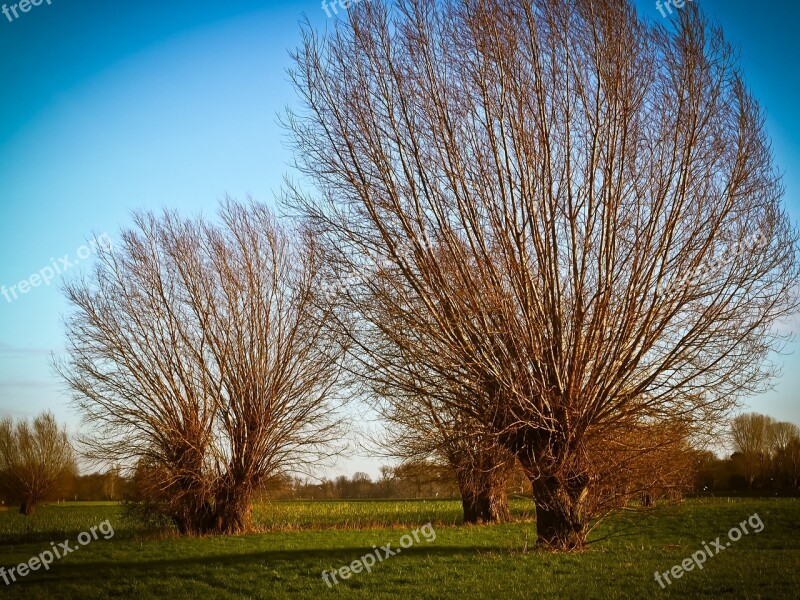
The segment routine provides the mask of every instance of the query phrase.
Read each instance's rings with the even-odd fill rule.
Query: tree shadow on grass
[[[161,579],[185,579],[213,588],[223,588],[230,593],[247,595],[252,592],[252,588],[237,589],[235,578],[220,582],[221,571],[246,573],[245,568],[264,568],[264,584],[270,583],[270,577],[278,571],[285,572],[287,563],[300,579],[319,580],[321,593],[328,590],[322,579],[322,570],[333,571],[375,551],[371,547],[353,546],[327,549],[307,549],[249,552],[138,561],[115,561],[111,560],[74,563],[55,561],[48,571],[36,571],[12,584],[13,590],[25,597],[55,597],[68,586],[85,586],[88,582],[97,581],[106,591],[129,587],[132,581],[155,581]],[[401,549],[399,554],[387,557],[381,552],[382,561],[402,560],[405,555],[420,558],[437,557],[476,557],[480,554],[509,554],[509,546],[485,546],[477,547],[424,545]],[[273,581],[283,581],[281,576],[272,576]],[[373,571],[378,569],[381,561],[377,561]],[[399,549],[392,543],[393,552]]]

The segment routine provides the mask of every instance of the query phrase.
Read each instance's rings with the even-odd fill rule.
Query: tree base
[[[251,531],[251,504],[248,500],[230,503],[220,504],[215,507],[205,504],[187,513],[172,516],[173,521],[182,535],[195,536],[237,535]]]
[[[36,504],[33,500],[29,499],[24,499],[20,507],[20,514],[26,516],[30,516],[34,514],[36,508]]]
[[[463,518],[465,524],[476,524],[483,523],[490,524],[503,523],[510,520],[510,507],[505,489],[496,489],[473,493],[462,493]]]
[[[533,492],[536,505],[537,547],[557,551],[576,551],[585,548],[588,532],[589,520],[582,509],[587,492],[586,488],[578,489],[567,489],[555,478],[533,481]]]

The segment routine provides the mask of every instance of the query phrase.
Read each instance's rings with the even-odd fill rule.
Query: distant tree
[[[334,483],[335,488],[336,492],[338,498],[353,498],[353,487],[349,479],[346,475],[340,475],[335,478]]]
[[[380,473],[381,475],[378,483],[380,487],[381,497],[387,498],[391,497],[393,484],[396,478],[396,476],[393,468],[387,465],[380,466]]]
[[[352,482],[355,498],[367,498],[372,496],[372,481],[370,476],[364,472],[357,472],[353,475]]]
[[[774,487],[792,487],[791,481],[792,459],[790,452],[792,441],[800,438],[800,428],[790,422],[775,422],[770,425],[768,432],[768,443]]]
[[[786,453],[787,479],[789,487],[796,489],[800,488],[800,436],[792,438],[787,446]]]
[[[11,418],[0,419],[0,486],[13,498],[21,502],[20,513],[27,516],[33,514],[38,503],[56,493],[66,483],[64,479],[76,473],[75,456],[66,431],[58,427],[53,415],[49,412],[36,417],[30,425],[25,419],[15,423]]]
[[[768,443],[769,451],[774,454],[785,451],[791,440],[800,436],[800,428],[795,424],[788,422],[773,422],[768,429]]]
[[[756,413],[749,413],[736,416],[732,421],[730,434],[733,445],[734,452],[740,453],[745,475],[749,488],[753,487],[754,483],[765,475],[770,457],[771,432],[775,423],[774,419],[768,416]]]
[[[342,380],[341,347],[325,328],[326,303],[320,293],[319,258],[313,238],[303,231],[283,228],[264,204],[240,204],[229,200],[221,207],[218,225],[201,219],[185,220],[174,213],[135,215],[135,229],[123,232],[121,245],[99,251],[99,263],[91,278],[71,282],[65,289],[73,311],[67,322],[68,359],[57,365],[91,431],[83,440],[87,456],[104,461],[138,465],[139,490],[149,509],[168,516],[184,534],[237,533],[249,528],[253,495],[266,480],[280,473],[309,469],[334,452],[341,437],[341,421],[335,410]]]

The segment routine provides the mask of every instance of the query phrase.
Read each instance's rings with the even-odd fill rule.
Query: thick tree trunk
[[[502,523],[510,520],[510,509],[504,481],[500,482],[487,482],[477,490],[468,485],[461,486],[461,491],[464,523]]]
[[[465,438],[449,453],[448,459],[455,475],[462,501],[464,523],[502,523],[511,520],[510,508],[506,491],[506,485],[513,467],[513,457],[501,447],[495,445],[487,446],[484,440]]]
[[[20,509],[19,513],[25,516],[30,516],[35,512],[36,504],[34,500],[30,498],[25,498],[22,503]]]
[[[178,504],[176,513],[172,514],[172,519],[181,535],[196,536],[208,535],[212,533],[215,514],[212,505],[208,502],[197,502],[193,499],[190,501],[186,500]]]
[[[578,550],[584,547],[589,525],[588,516],[584,513],[583,506],[587,493],[586,486],[566,486],[556,477],[542,477],[532,482],[534,499],[536,506],[537,546],[548,549],[565,551]]]
[[[251,527],[251,499],[248,495],[227,497],[217,500],[214,506],[208,504],[192,507],[173,519],[181,534],[193,536],[218,535],[235,535],[249,531]]]
[[[532,493],[536,508],[537,547],[560,551],[580,550],[585,546],[592,515],[587,501],[589,478],[575,466],[572,473],[565,473],[565,466],[552,458],[566,455],[570,451],[563,443],[565,436],[555,436],[552,432],[528,427],[522,427],[501,436],[501,441],[508,451],[516,456],[532,485]],[[542,455],[549,456],[549,460],[540,460]],[[558,421],[566,418],[562,415],[556,415]],[[560,471],[558,476],[552,474]],[[501,422],[502,427],[508,426]]]
[[[224,498],[218,500],[216,511],[213,533],[219,535],[233,535],[248,532],[251,528],[251,516],[252,498],[249,493],[240,491],[230,491],[225,494]]]

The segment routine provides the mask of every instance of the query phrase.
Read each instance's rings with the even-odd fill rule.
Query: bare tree
[[[773,455],[783,452],[785,452],[792,439],[800,437],[800,428],[789,422],[774,422],[768,427],[767,436],[767,443],[770,453]]]
[[[15,423],[10,417],[0,420],[0,486],[14,499],[21,501],[20,513],[27,516],[33,514],[38,503],[55,493],[67,475],[76,471],[75,456],[66,431],[58,427],[53,415],[49,412],[36,417],[31,425],[23,419]]]
[[[392,320],[390,307],[395,298],[386,298],[393,286],[376,287],[366,291],[357,287],[358,277],[350,277],[349,281],[356,284],[356,297],[351,290],[337,285],[336,304],[364,316],[369,306],[369,320],[374,326],[369,333],[356,322],[334,321],[343,332],[359,331],[352,341],[355,357],[351,362],[365,386],[364,397],[373,398],[374,406],[387,427],[380,437],[380,445],[388,455],[410,462],[433,462],[449,468],[457,483],[462,500],[464,523],[500,523],[511,519],[506,485],[517,461],[481,423],[455,409],[459,396],[476,393],[470,386],[454,386],[450,379],[437,377],[435,365],[431,369],[419,353],[407,357],[405,350],[413,341],[404,336],[404,330],[386,327]],[[391,276],[390,265],[381,272],[369,274],[375,280]]]
[[[794,469],[792,451],[793,440],[800,440],[800,428],[790,422],[775,422],[768,428],[768,445],[771,462],[771,470],[774,477],[773,483],[778,486],[792,487],[793,480],[792,473]]]
[[[511,520],[511,512],[506,487],[516,463],[516,458],[497,442],[495,437],[480,433],[480,429],[475,430],[473,422],[465,422],[462,429],[456,420],[450,435],[443,438],[442,449],[455,475],[462,501],[463,519],[465,523],[502,523]]]
[[[800,488],[800,435],[792,439],[787,446],[785,455],[786,457],[786,469],[787,483],[790,488],[796,489]]]
[[[730,433],[734,451],[741,454],[748,486],[752,487],[758,477],[763,477],[766,471],[770,456],[771,432],[775,424],[774,418],[756,413],[741,414],[732,420]]]
[[[341,346],[325,329],[324,301],[318,297],[319,283],[318,257],[313,239],[301,231],[285,230],[263,204],[227,201],[221,209],[219,226],[200,220],[183,220],[175,213],[135,215],[136,229],[124,232],[121,246],[99,252],[100,262],[91,279],[73,282],[65,290],[74,310],[67,322],[69,358],[59,369],[74,393],[75,402],[93,430],[84,440],[87,456],[138,467],[144,497],[155,509],[171,518],[183,533],[235,533],[250,527],[250,508],[254,491],[271,477],[286,471],[309,469],[331,453],[342,431],[335,410],[341,383]]]
[[[598,437],[587,444],[591,449],[588,464],[592,481],[587,498],[591,514],[605,514],[613,510],[627,506],[631,498],[640,497],[644,507],[653,506],[658,498],[679,499],[691,488],[699,465],[697,452],[692,446],[689,429],[677,418],[656,423],[648,423],[636,428],[626,429],[614,428],[607,436],[600,431],[593,434]]]
[[[380,486],[380,489],[383,498],[390,498],[392,494],[392,488],[396,478],[395,472],[394,468],[387,465],[382,465],[380,468],[380,478],[378,482]]]
[[[295,145],[297,167],[316,188],[312,193],[295,185],[286,201],[309,221],[343,270],[370,273],[351,284],[349,295],[366,361],[382,351],[370,342],[384,336],[403,348],[405,362],[422,364],[436,376],[431,383],[448,381],[447,389],[470,388],[473,393],[445,396],[453,411],[478,423],[517,458],[530,478],[537,507],[538,544],[560,549],[582,547],[599,506],[590,495],[604,486],[595,467],[600,449],[634,432],[678,419],[693,443],[718,430],[742,396],[761,391],[777,370],[765,358],[783,342],[773,325],[796,310],[797,237],[781,205],[783,190],[773,160],[761,110],[743,82],[729,45],[693,4],[676,14],[667,28],[642,22],[629,1],[575,0],[400,0],[391,7],[372,2],[352,7],[346,20],[324,39],[307,29],[292,75],[303,105],[286,119]]]

